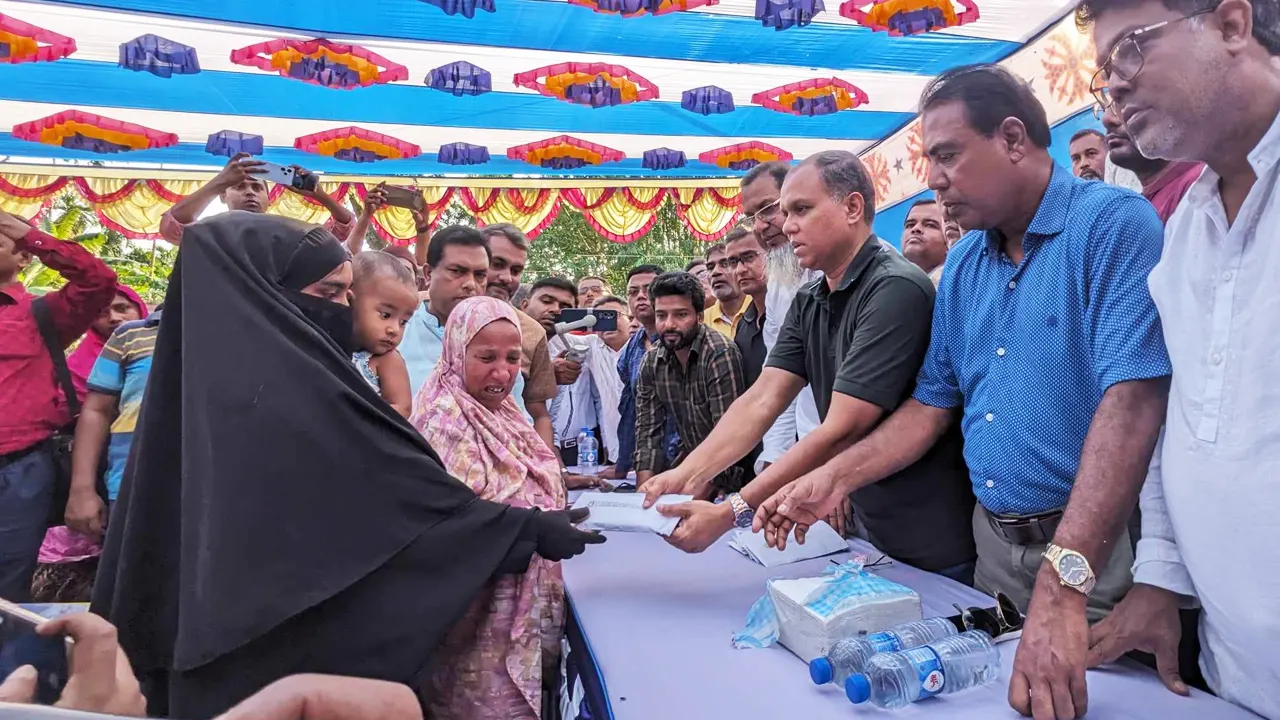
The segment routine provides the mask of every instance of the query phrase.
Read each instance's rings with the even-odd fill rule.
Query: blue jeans
[[[38,553],[46,532],[46,525],[53,500],[55,484],[55,468],[50,454],[41,448],[0,469],[0,597],[15,602],[29,602],[32,579],[37,563]]]

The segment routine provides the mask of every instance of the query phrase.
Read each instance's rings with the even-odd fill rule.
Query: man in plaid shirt
[[[676,464],[706,438],[736,398],[745,391],[746,385],[740,352],[731,340],[702,324],[705,299],[701,283],[689,273],[673,272],[658,276],[649,287],[648,294],[654,304],[656,323],[662,343],[643,358],[636,388],[636,443],[635,464],[638,482],[642,483],[665,466],[664,438],[668,418],[674,418],[681,445]],[[714,487],[723,492],[734,492],[741,488],[745,480],[740,466],[731,466],[713,479]]]

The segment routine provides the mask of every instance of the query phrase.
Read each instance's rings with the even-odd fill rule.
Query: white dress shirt
[[[1159,311],[1174,372],[1166,424],[1141,495],[1142,531],[1134,568],[1135,581],[1155,585],[1197,599],[1202,607],[1200,663],[1209,684],[1222,698],[1269,718],[1280,718],[1280,503],[1280,382],[1276,370],[1280,349],[1280,117],[1248,158],[1258,177],[1233,224],[1229,228],[1218,188],[1219,176],[1208,169],[1192,187],[1167,225],[1163,256],[1149,277],[1150,291]]]
[[[562,446],[565,441],[575,439],[584,427],[590,429],[597,427],[598,421],[597,411],[598,399],[595,394],[590,366],[585,360],[585,355],[593,350],[591,340],[596,336],[570,336],[574,351],[584,354],[581,371],[576,381],[569,385],[559,385],[557,396],[551,400],[549,411],[553,424],[554,438],[557,445]],[[552,358],[558,357],[570,348],[565,336],[555,335],[548,340],[548,350]]]
[[[813,431],[821,424],[811,387],[807,384],[797,397],[768,430],[763,439],[763,448],[755,463],[756,474],[763,472],[764,463],[774,463],[801,438]],[[766,308],[763,335],[767,352],[772,350],[795,297],[802,288],[824,276],[818,271],[806,271],[799,285],[785,286],[770,282],[766,294]]]

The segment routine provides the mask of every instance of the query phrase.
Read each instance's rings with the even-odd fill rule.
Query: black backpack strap
[[[42,298],[35,298],[32,304],[32,311],[43,342],[54,366],[55,376],[67,403],[73,421],[78,418],[81,408],[64,352],[60,345],[50,309]]]

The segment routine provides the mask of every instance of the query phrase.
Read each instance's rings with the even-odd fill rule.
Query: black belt
[[[1013,515],[992,513],[984,507],[982,511],[986,516],[992,528],[1009,542],[1018,545],[1041,545],[1050,543],[1063,515],[1063,509],[1058,509],[1031,515]]]
[[[0,470],[21,460],[30,455],[47,447],[47,441],[43,440],[24,448],[1,455],[0,456]]]

